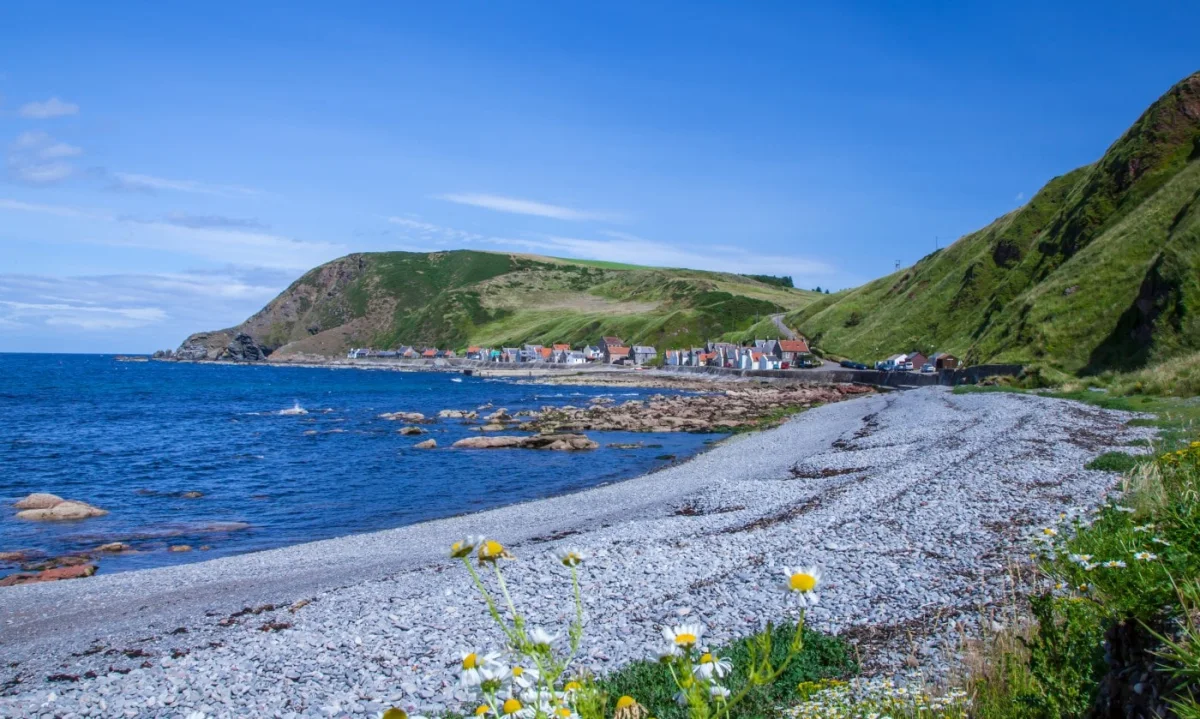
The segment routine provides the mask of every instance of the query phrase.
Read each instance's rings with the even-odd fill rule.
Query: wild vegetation
[[[789,278],[641,267],[623,264],[461,250],[436,253],[385,252],[350,255],[309,271],[258,313],[236,328],[193,336],[186,342],[221,348],[238,334],[246,334],[266,350],[283,355],[299,353],[336,356],[357,345],[388,349],[402,344],[459,349],[475,344],[497,347],[536,343],[597,343],[602,336],[616,335],[631,343],[659,346],[692,345],[749,327],[770,315],[796,309],[817,297],[815,293],[791,288]]]
[[[1183,80],[1154,103],[1099,161],[1051,180],[1027,204],[901,271],[854,289],[826,297],[788,314],[787,321],[828,353],[868,360],[911,349],[952,352],[971,363],[998,362],[1037,363],[1068,374],[1094,375],[1108,371],[1129,371],[1200,349],[1200,321],[1194,310],[1200,301],[1200,86],[1200,72]]]
[[[1037,544],[1035,577],[1023,580],[1040,587],[1026,606],[1015,602],[1006,615],[993,618],[1003,629],[973,644],[964,681],[973,701],[972,715],[985,719],[1029,719],[1101,716],[1175,716],[1191,719],[1200,718],[1200,442],[1194,441],[1200,408],[1192,402],[1168,397],[1123,397],[1083,390],[1056,394],[1113,409],[1155,412],[1156,416],[1132,422],[1159,427],[1161,440],[1146,454],[1109,453],[1098,458],[1089,468],[1125,472],[1119,494],[1097,512],[1065,514],[1057,525],[1038,528],[1032,540]],[[960,388],[956,392],[1023,391],[1012,387]]]

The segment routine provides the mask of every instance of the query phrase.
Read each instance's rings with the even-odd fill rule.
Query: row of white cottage
[[[664,364],[671,366],[703,366],[745,369],[787,369],[797,367],[810,358],[811,354],[806,339],[800,338],[795,340],[777,339],[755,340],[753,345],[743,346],[732,343],[710,342],[700,348],[667,350],[664,354]]]

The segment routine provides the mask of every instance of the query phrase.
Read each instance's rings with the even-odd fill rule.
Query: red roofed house
[[[427,349],[422,352],[422,358],[432,359],[437,356],[437,349]]]
[[[621,346],[614,346],[606,344],[603,349],[604,357],[604,362],[608,364],[614,364],[628,360],[630,355],[630,348]]]
[[[602,338],[601,344],[601,348],[608,347],[624,347],[623,341],[620,338],[612,336],[607,336]]]
[[[794,367],[806,355],[810,354],[810,349],[806,341],[803,338],[794,340],[779,340],[776,344],[774,355],[781,362],[787,362]]]
[[[551,361],[553,353],[553,348],[540,347],[537,351],[543,361]]]
[[[570,344],[553,344],[553,351],[555,352],[570,351]]]

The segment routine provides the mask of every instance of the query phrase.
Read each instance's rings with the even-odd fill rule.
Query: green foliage
[[[746,274],[745,277],[767,284],[788,288],[794,288],[793,278],[790,276],[760,275],[756,274]],[[813,292],[820,292],[819,286]]]
[[[848,676],[857,673],[857,666],[850,655],[848,646],[839,639],[805,629],[803,635],[803,650],[776,681],[768,685],[754,687],[741,705],[729,714],[735,718],[772,716],[779,706],[799,701],[798,685],[802,682],[811,682],[824,678]],[[601,680],[600,684],[607,693],[615,696],[628,695],[636,697],[644,705],[655,709],[655,716],[661,719],[683,719],[689,716],[687,708],[678,706],[674,699],[677,689],[670,676],[659,662],[640,661],[629,664]],[[751,661],[753,637],[718,648],[713,654],[731,659],[733,666],[728,687],[735,695],[743,689]],[[773,628],[771,660],[776,664],[784,662],[795,624],[783,624]]]
[[[1123,473],[1132,469],[1138,462],[1137,458],[1127,453],[1116,451],[1109,451],[1097,457],[1085,465],[1085,469],[1119,472]]]
[[[1103,629],[1098,609],[1092,604],[1076,597],[1060,598],[1045,595],[1031,599],[1031,613],[1038,626],[1037,632],[1025,642],[1029,657],[1028,666],[1033,688],[1015,697],[1017,703],[1026,707],[1027,713],[1022,714],[1032,719],[1056,719],[1083,716],[1092,702],[1098,683],[1104,672]]]
[[[789,314],[788,323],[816,339],[824,349],[841,355],[875,359],[914,347],[952,352],[973,364],[989,362],[1043,363],[1059,371],[1094,375],[1115,369],[1127,371],[1200,349],[1200,318],[1192,308],[1200,306],[1200,157],[1200,125],[1195,108],[1200,105],[1200,76],[1186,78],[1161,98],[1095,163],[1051,180],[1029,203],[904,270]]]

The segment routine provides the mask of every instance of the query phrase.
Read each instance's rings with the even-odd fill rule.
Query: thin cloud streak
[[[244,196],[242,197],[257,196],[264,194],[261,190],[233,185],[214,185],[192,180],[178,180],[137,173],[119,172],[111,172],[113,189],[137,192],[155,193],[161,191],[170,191],[227,197]]]
[[[79,106],[73,103],[63,101],[57,97],[53,97],[43,102],[30,102],[21,106],[18,112],[23,117],[31,119],[45,119],[78,114]]]
[[[435,196],[435,199],[507,213],[535,216],[569,221],[606,220],[615,220],[616,216],[608,213],[580,210],[536,201],[482,193],[450,193]]]

